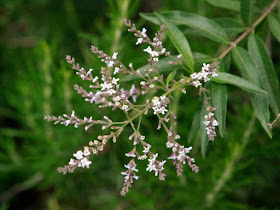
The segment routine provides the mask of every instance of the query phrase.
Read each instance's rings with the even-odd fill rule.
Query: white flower
[[[71,118],[75,117],[75,111],[73,110],[71,114]]]
[[[97,75],[93,80],[92,82],[95,83],[97,81],[99,81],[97,80],[99,79]]]
[[[121,97],[120,96],[115,96],[117,97],[113,98],[113,102],[114,100],[116,102],[121,100]]]
[[[152,53],[152,50],[150,46],[147,47],[147,48],[142,51],[144,51],[150,54]]]
[[[89,168],[89,166],[92,162],[93,161],[89,161],[87,158],[83,158],[81,161],[81,166],[84,168],[85,167]]]
[[[136,44],[137,45],[141,44],[143,42],[143,38],[138,38]]]
[[[145,81],[141,81],[140,84],[141,86],[142,84],[142,86],[146,84],[146,82]]]
[[[157,51],[152,51],[150,54],[153,56],[151,57],[159,56],[159,53]]]
[[[122,107],[122,111],[123,110],[127,112],[129,107],[127,106],[129,105],[123,105]]]
[[[114,52],[112,58],[113,59],[117,59],[118,52]]]
[[[65,122],[65,126],[68,126],[71,122],[71,120],[66,120]]]
[[[197,79],[198,76],[197,73],[194,73],[190,75],[191,79],[193,80]]]
[[[114,89],[110,89],[106,92],[111,95],[116,93],[116,91]]]
[[[210,124],[210,121],[203,121],[203,124],[207,126]]]
[[[102,89],[100,90],[111,89],[113,87],[111,83],[107,83],[106,81],[100,85]]]
[[[75,160],[71,158],[68,164],[71,165],[75,165],[76,164]]]
[[[73,154],[74,157],[77,157],[75,158],[79,160],[83,158],[83,152],[80,150]]]
[[[198,81],[193,81],[192,83],[196,88],[201,85],[203,85]]]
[[[89,156],[90,154],[90,152],[88,148],[86,147],[84,150],[84,156]]]
[[[117,84],[117,83],[119,80],[119,78],[115,79],[117,78],[113,78],[112,80],[112,84],[118,85]]]
[[[153,105],[156,106],[160,105],[160,102],[158,97],[154,97],[152,100]]]
[[[145,37],[146,36],[148,35],[146,35],[147,29],[145,28],[143,28],[141,34],[141,35]]]
[[[218,126],[218,124],[217,120],[214,120],[213,122],[213,126]]]
[[[118,73],[119,73],[120,68],[119,67],[115,67],[114,74],[113,72],[114,75]]]
[[[110,61],[107,63],[108,67],[113,67],[114,63],[114,61]]]
[[[208,72],[210,68],[210,64],[207,64],[203,63],[202,71],[204,72]]]
[[[91,67],[87,73],[88,76],[93,70]]]

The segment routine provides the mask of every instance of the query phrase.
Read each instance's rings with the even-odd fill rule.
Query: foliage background
[[[119,51],[119,58],[126,64],[132,62],[137,68],[145,64],[146,58],[141,47],[135,47],[135,40],[123,26],[122,21],[124,17],[133,19],[138,28],[145,26],[151,36],[158,28],[139,17],[140,12],[179,10],[186,11],[212,18],[230,17],[240,21],[239,12],[216,8],[203,0],[157,0],[151,1],[109,0],[105,1],[93,0],[76,1],[72,0],[55,1],[39,0],[5,0],[0,2],[0,41],[1,63],[0,84],[1,88],[0,113],[0,209],[200,209],[206,207],[216,209],[280,209],[280,152],[280,131],[278,126],[273,131],[273,138],[269,139],[259,123],[254,117],[248,94],[234,87],[229,87],[228,116],[225,136],[216,138],[215,142],[210,142],[206,157],[202,158],[199,149],[199,137],[192,142],[194,148],[191,154],[200,167],[200,172],[196,175],[186,168],[184,176],[177,178],[173,166],[167,163],[166,168],[168,177],[165,182],[160,182],[151,174],[145,172],[145,165],[141,165],[140,180],[135,183],[126,197],[121,197],[119,193],[124,178],[120,174],[127,159],[124,155],[130,148],[126,141],[130,131],[123,133],[116,144],[110,144],[103,153],[95,157],[89,170],[80,169],[73,174],[62,175],[57,173],[56,168],[65,164],[75,151],[100,134],[100,128],[95,128],[86,133],[82,129],[66,128],[62,126],[55,126],[42,120],[45,114],[57,115],[71,112],[73,108],[79,116],[93,116],[98,119],[111,113],[107,110],[99,110],[96,106],[86,103],[71,89],[75,83],[81,84],[79,79],[64,60],[66,53],[74,56],[78,62],[87,67],[99,69],[101,62],[88,50],[91,43],[110,55],[115,51]],[[194,114],[197,108],[197,92],[190,92],[186,95],[179,95],[174,103],[178,113],[178,131],[182,138],[183,144],[188,145],[188,137]],[[194,31],[183,27],[193,51],[200,52],[213,56],[217,55],[219,44],[201,37]],[[164,148],[164,135],[156,131],[155,119],[148,117],[144,123],[143,132],[152,144],[156,145],[165,155],[170,154]],[[255,31],[262,37],[270,37],[269,45],[278,77],[280,70],[279,58],[280,54],[279,43],[263,29],[267,24],[265,20]],[[263,9],[270,1],[258,0],[257,5]],[[235,66],[231,65],[230,71],[239,74]],[[166,47],[172,51],[172,45],[166,40]]]

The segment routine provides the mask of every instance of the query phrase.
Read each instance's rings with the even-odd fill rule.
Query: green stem
[[[238,43],[242,40],[250,33],[254,30],[259,23],[263,21],[263,20],[274,8],[277,4],[278,0],[274,0],[270,5],[263,13],[253,24],[252,26],[247,29],[244,33],[233,42],[232,42],[230,47],[225,50],[218,58],[221,59],[225,57],[233,48],[237,46]]]

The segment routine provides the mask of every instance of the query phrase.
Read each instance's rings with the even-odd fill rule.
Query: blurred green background
[[[99,126],[85,133],[82,128],[76,129],[45,122],[43,118],[45,114],[55,115],[68,114],[74,109],[78,116],[92,116],[96,119],[101,119],[104,115],[112,116],[112,112],[106,109],[102,110],[84,101],[73,89],[74,84],[83,84],[65,60],[65,54],[71,54],[82,66],[99,69],[101,64],[98,58],[89,51],[91,43],[110,55],[115,51],[120,52],[118,57],[125,65],[131,62],[137,67],[144,65],[147,59],[143,52],[143,47],[135,47],[136,39],[128,33],[122,23],[123,18],[130,18],[136,23],[138,28],[145,26],[151,36],[159,28],[141,19],[139,12],[148,12],[174,10],[183,10],[211,18],[231,17],[240,22],[240,13],[215,7],[203,0],[141,0],[85,0],[81,1],[69,0],[1,0],[0,5],[0,42],[1,62],[0,85],[1,89],[0,110],[0,197],[1,209],[148,209],[280,209],[280,130],[278,124],[273,131],[273,139],[269,139],[259,123],[255,118],[247,94],[234,87],[228,87],[229,100],[226,132],[224,138],[218,136],[214,142],[210,142],[205,160],[201,156],[199,145],[199,132],[191,143],[194,149],[191,153],[201,170],[198,174],[192,173],[186,165],[183,177],[178,177],[171,162],[165,165],[167,177],[165,182],[160,181],[151,173],[145,172],[145,163],[139,163],[140,179],[136,181],[126,197],[121,197],[119,192],[122,188],[123,176],[119,173],[124,170],[123,165],[130,160],[123,155],[132,148],[127,139],[132,132],[128,130],[123,133],[116,144],[109,144],[101,154],[92,158],[93,163],[89,169],[78,169],[72,174],[57,174],[57,167],[67,164],[73,153],[101,134]],[[188,138],[191,125],[198,103],[197,91],[193,89],[185,95],[178,95],[175,102],[178,118],[178,133],[182,136],[181,143],[188,146]],[[143,122],[142,132],[148,141],[163,155],[169,156],[169,152],[165,147],[165,134],[156,131],[157,122],[149,115]],[[205,53],[214,57],[218,54],[219,44],[201,37],[196,32],[183,27],[193,51]],[[262,37],[269,38],[269,45],[278,76],[280,71],[280,51],[279,44],[264,28],[267,24],[265,20],[255,31]],[[261,10],[272,1],[260,0],[256,3]],[[165,47],[176,53],[167,39]],[[230,71],[238,75],[235,66],[231,64]],[[276,117],[271,112],[271,121]],[[114,115],[114,119],[118,119],[122,116]]]

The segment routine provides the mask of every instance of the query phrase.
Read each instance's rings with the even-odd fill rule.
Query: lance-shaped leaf
[[[255,0],[242,0],[240,5],[241,17],[243,21],[244,25],[249,26],[251,26],[253,22],[254,17],[255,5]]]
[[[261,88],[263,87],[262,82],[261,75],[260,71],[256,70],[258,68],[254,61],[251,58],[246,50],[240,47],[237,47],[233,49],[233,59],[237,66],[240,70],[243,78],[247,79],[248,80]],[[261,124],[269,136],[271,138],[272,138],[272,134],[271,130],[267,124],[269,123],[269,118],[270,112],[269,114],[268,100],[268,96],[263,94],[250,94],[251,101],[254,108],[255,113]]]
[[[225,72],[229,72],[231,63],[231,53],[228,53],[223,59],[224,68]]]
[[[206,0],[207,2],[216,7],[218,7],[231,10],[240,12],[240,2],[236,1],[228,0]]]
[[[216,108],[215,113],[216,114],[216,118],[219,124],[219,132],[222,137],[225,129],[226,120],[227,106],[227,88],[225,84],[220,84],[213,82],[212,81],[211,86],[212,102],[214,107]],[[220,74],[220,72],[224,72],[224,66],[222,61],[220,61],[220,66],[218,74]]]
[[[202,53],[194,52],[193,55],[195,63],[195,68],[197,68],[201,69],[201,67],[203,64],[204,63],[211,63],[214,59],[210,56]]]
[[[200,127],[201,115],[201,106],[200,109],[195,112],[192,123],[189,133],[188,138],[188,143],[190,143],[194,141],[194,140],[198,138],[199,134]]]
[[[228,35],[236,34],[242,32],[246,30],[247,28],[236,20],[232,18],[218,18],[213,20],[220,25],[224,30],[227,34]]]
[[[220,72],[217,77],[212,77],[211,80],[217,83],[224,84],[228,84],[236,86],[248,92],[255,93],[268,94],[267,92],[262,89],[251,82],[238,76],[228,73],[224,73]]]
[[[176,70],[173,70],[167,77],[166,81],[166,85],[168,86],[171,80],[172,81],[173,80],[176,74]]]
[[[273,13],[269,15],[268,18],[269,27],[274,36],[276,37],[279,42],[280,42],[280,19],[279,15]]]
[[[166,18],[163,16],[157,13],[155,13],[156,17],[160,20],[160,22],[166,26],[166,30],[167,34],[170,39],[172,43],[180,54],[182,55],[182,58],[184,62],[187,66],[193,73],[194,69],[194,61],[190,46],[186,38],[182,32],[178,29],[176,25],[175,25]]]
[[[248,47],[249,53],[252,59],[254,60],[258,67],[257,70],[260,70],[262,80],[264,87],[265,90],[269,93],[268,97],[269,101],[269,104],[275,115],[279,115],[279,83],[277,75],[275,71],[274,66],[267,50],[264,42],[259,37],[252,35],[249,38],[248,43]]]
[[[200,32],[201,36],[205,36],[205,37],[217,42],[224,43],[229,43],[229,39],[226,33],[221,26],[220,26],[215,22],[214,21],[198,15],[191,13],[179,11],[172,11],[163,13],[162,12],[162,16],[166,17],[167,19],[177,25],[185,25]],[[160,24],[160,23],[156,18],[154,15],[148,14],[141,14],[142,17],[156,24]]]

